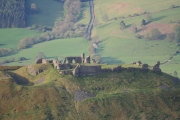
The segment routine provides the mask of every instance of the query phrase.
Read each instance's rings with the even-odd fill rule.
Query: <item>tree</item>
[[[121,20],[120,25],[120,29],[122,30],[126,28],[126,26],[123,20],[122,22]]]
[[[144,25],[142,26],[146,25],[146,22],[143,18],[141,25]]]
[[[174,32],[170,33],[167,34],[167,39],[170,41],[174,41],[176,33]]]

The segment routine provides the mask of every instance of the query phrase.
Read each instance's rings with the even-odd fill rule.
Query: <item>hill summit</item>
[[[74,120],[83,119],[89,120],[108,119],[106,120],[131,119],[133,120],[138,119],[144,120],[153,119],[180,119],[180,114],[179,79],[173,77],[164,73],[156,73],[150,70],[146,71],[139,70],[138,68],[126,69],[116,72],[110,71],[92,76],[78,76],[60,74],[60,70],[55,69],[52,64],[34,64],[30,66],[33,67],[37,70],[42,70],[36,75],[30,75],[28,71],[28,66],[25,66],[13,71],[4,69],[4,70],[0,72],[0,89],[1,87],[0,96],[1,99],[0,104],[0,118],[4,120],[17,120],[26,119],[30,120],[37,119],[42,120],[47,119],[51,120],[66,119],[76,119]],[[101,65],[102,69],[112,68],[113,65]]]

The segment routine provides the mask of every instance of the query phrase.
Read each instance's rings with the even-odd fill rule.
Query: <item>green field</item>
[[[13,55],[5,57],[1,57],[1,59],[6,59],[15,58],[16,60],[20,57],[24,57],[31,60],[21,62],[23,63],[15,62],[12,63],[7,65],[25,65],[34,63],[34,62],[36,58],[35,58],[38,54],[39,52],[43,52],[47,58],[51,59],[55,58],[59,58],[61,60],[68,56],[79,56],[84,52],[87,56],[88,54],[88,41],[82,38],[73,38],[71,39],[59,39],[42,43],[34,45],[33,47],[19,51]]]
[[[96,0],[94,1],[95,7],[95,13],[96,17],[99,21],[100,23],[104,21],[102,19],[103,15],[107,14],[109,18],[110,19],[122,16],[126,17],[127,16],[132,15],[136,13],[141,14],[139,13],[148,12],[154,12],[170,8],[172,4],[173,5],[179,6],[180,5],[180,1],[178,0],[150,0],[152,1],[146,0],[141,0],[135,1],[129,0],[123,1],[125,0],[110,0],[112,1],[106,0]]]
[[[28,26],[35,25],[52,26],[53,26],[56,21],[62,19],[64,16],[63,7],[63,3],[58,2],[53,0],[27,0],[27,1],[26,5],[30,7],[31,4],[33,3],[37,4],[36,5],[39,9],[39,13],[37,14],[32,14],[27,16],[27,22]]]
[[[143,28],[141,26],[141,19],[145,19],[146,21],[147,15],[138,16],[130,18],[113,20],[106,22],[100,23],[100,21],[98,26],[94,27],[93,31],[93,35],[96,36],[96,35],[103,39],[103,42],[99,44],[99,47],[97,52],[102,58],[102,62],[105,63],[112,64],[116,63],[127,64],[140,60],[144,63],[146,63],[152,66],[152,65],[156,64],[157,60],[163,62],[171,57],[176,51],[180,49],[175,42],[170,42],[166,39],[162,40],[157,40],[137,39],[134,37],[138,34],[144,34],[149,30],[154,28],[158,28],[163,34],[170,32],[175,25],[170,22],[175,22],[180,20],[180,8],[166,10],[164,11],[160,11],[161,10],[166,9],[167,5],[174,2],[176,3],[176,5],[180,3],[176,1],[167,1],[162,4],[165,5],[158,8],[160,9],[153,9],[153,11],[150,11],[156,13],[151,14],[152,22],[146,26],[147,30],[134,33],[132,32],[131,27],[134,23],[139,29]],[[174,71],[176,71],[180,74],[180,62],[179,64],[180,56],[178,55],[173,58],[171,62],[168,63],[161,66],[162,67],[162,71],[173,75]],[[109,2],[113,4],[113,2],[107,1],[107,3],[101,2],[102,4],[101,5],[99,1],[95,1],[95,7],[100,7],[104,5],[104,4],[109,5]],[[122,30],[120,30],[120,26],[119,24],[122,20],[124,21],[127,27],[126,29]],[[123,13],[122,14],[126,15],[126,13],[122,12],[118,13],[117,14]],[[95,9],[96,13],[97,12],[101,10]],[[100,16],[98,13],[97,15],[98,19]],[[136,3],[130,2],[134,5]],[[118,17],[118,15],[114,15],[113,13],[114,16]],[[114,1],[115,4],[118,1]],[[146,9],[145,6],[141,5],[142,6]],[[151,5],[149,6],[154,5],[149,3],[149,4]],[[160,12],[156,12],[154,11],[158,11]],[[151,2],[153,1],[148,1]]]
[[[35,36],[41,33],[38,33],[38,31],[30,30],[23,28],[9,28],[5,29],[0,29],[0,48],[8,49],[11,48],[17,49],[19,41],[24,38],[26,37],[30,37]]]

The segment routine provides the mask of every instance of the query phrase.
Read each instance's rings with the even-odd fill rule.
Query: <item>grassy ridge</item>
[[[30,84],[19,84],[15,83],[16,77],[13,78],[6,73],[0,71],[0,95],[1,99],[0,104],[0,119],[11,119],[15,120],[28,119],[37,119],[41,120],[46,119],[89,119],[106,119],[110,120],[119,119],[164,119],[166,118],[171,119],[175,119],[179,118],[180,111],[179,110],[179,86],[178,81],[174,81],[173,77],[163,73],[161,74],[157,74],[150,71],[148,72],[133,71],[129,72],[127,71],[123,71],[119,73],[112,73],[102,74],[95,76],[80,77],[66,76],[61,76],[57,70],[53,69],[51,65],[43,65],[45,69],[43,72],[36,76],[29,75],[27,71],[27,67],[23,67],[11,73],[16,74],[19,78],[28,80]],[[77,90],[87,90],[97,95],[96,97],[90,98],[85,100],[81,102],[75,102],[74,97],[74,92]],[[41,83],[35,84],[42,78],[45,80]],[[41,65],[35,65],[35,67],[40,68],[43,66]]]

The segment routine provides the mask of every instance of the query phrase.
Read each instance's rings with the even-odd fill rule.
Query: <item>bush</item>
[[[123,20],[122,22],[121,20],[120,25],[120,29],[122,30],[126,28],[126,26]]]
[[[146,22],[143,18],[141,25],[144,25],[142,26],[146,25]]]
[[[143,37],[143,36],[139,34],[138,33],[135,37],[139,39],[142,39]]]
[[[162,34],[161,33],[157,28],[155,29],[153,29],[146,34],[145,38],[152,40],[156,40],[161,39]]]
[[[167,35],[167,39],[170,41],[174,41],[175,37],[175,33],[173,31],[172,33],[168,33]]]

